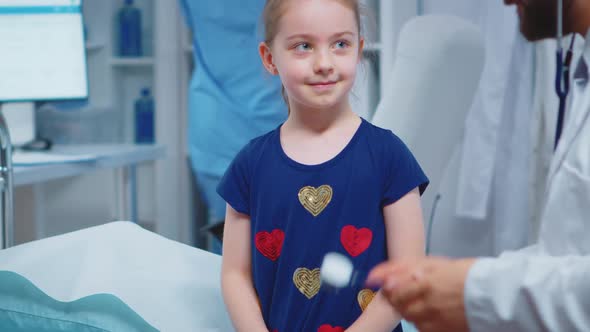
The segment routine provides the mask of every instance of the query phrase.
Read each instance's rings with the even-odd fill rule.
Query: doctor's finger
[[[432,321],[433,320],[425,319],[427,320],[414,321],[412,322],[420,332],[449,332],[449,331]]]
[[[406,320],[414,322],[424,322],[428,321],[433,318],[432,314],[425,298],[420,298],[416,300],[407,304],[399,310],[400,313]]]
[[[400,278],[409,271],[409,267],[403,263],[395,263],[390,261],[390,262],[383,263],[378,265],[370,271],[365,284],[377,287],[382,287],[389,281],[390,285],[393,278]]]
[[[389,261],[379,264],[372,269],[371,270],[367,278],[370,279],[373,277],[383,277],[389,275],[393,273],[397,273],[408,270],[412,265],[405,261],[397,261],[389,260]]]
[[[412,302],[419,300],[423,300],[428,292],[430,291],[431,287],[430,283],[426,280],[422,279],[417,280],[412,278],[411,280],[403,284],[398,285],[392,292],[391,296],[391,300],[395,307],[406,307]]]
[[[365,282],[368,286],[377,287],[381,287],[385,282],[385,280],[389,274],[391,270],[394,265],[392,262],[386,262],[378,265],[372,269],[369,273]]]

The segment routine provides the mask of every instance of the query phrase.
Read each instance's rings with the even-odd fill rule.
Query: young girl
[[[429,182],[407,147],[391,132],[374,126],[354,114],[348,101],[364,42],[361,37],[358,0],[267,0],[264,12],[265,38],[259,49],[264,66],[271,74],[280,75],[289,109],[289,116],[285,123],[269,133],[253,140],[237,155],[218,187],[218,193],[228,202],[223,244],[222,285],[224,300],[237,331],[298,331],[393,331],[400,319],[379,291],[362,287],[342,290],[337,293],[320,291],[319,267],[326,252],[336,251],[349,256],[358,270],[367,270],[389,258],[402,259],[423,256],[424,236],[419,196]]]

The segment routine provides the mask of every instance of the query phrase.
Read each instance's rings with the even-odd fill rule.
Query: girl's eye
[[[349,46],[349,43],[347,41],[341,40],[343,41],[339,41],[335,43],[335,47],[339,49],[345,48]]]
[[[307,51],[311,49],[311,46],[307,43],[301,43],[295,46],[295,48],[296,51],[300,51],[303,52]]]

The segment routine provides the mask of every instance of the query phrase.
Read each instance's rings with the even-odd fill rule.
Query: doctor
[[[535,245],[516,252],[505,253],[498,258],[489,258],[454,260],[433,257],[411,262],[388,262],[377,267],[369,274],[368,283],[382,286],[392,305],[407,319],[414,322],[421,331],[587,331],[590,324],[590,246],[590,87],[588,83],[590,58],[590,0],[563,0],[563,34],[574,32],[586,37],[587,42],[580,61],[572,66],[574,79],[571,85],[574,98],[570,114],[566,114],[564,129],[553,158],[546,187],[545,202],[541,216],[541,229],[538,241]],[[524,36],[531,41],[556,36],[558,0],[503,0],[507,4],[515,4],[520,18],[520,28]]]

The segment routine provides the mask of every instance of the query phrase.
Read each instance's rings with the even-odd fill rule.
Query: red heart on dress
[[[284,238],[284,232],[279,229],[274,229],[271,233],[264,231],[257,233],[255,237],[255,247],[259,250],[261,254],[273,261],[275,261],[280,255],[282,249]]]
[[[343,332],[345,331],[344,328],[340,327],[332,327],[331,325],[327,324],[326,324],[319,327],[317,332]]]
[[[341,232],[341,242],[346,251],[352,256],[355,257],[359,255],[365,251],[370,245],[372,240],[372,231],[367,228],[362,228],[358,229],[352,225],[348,225],[343,228]]]

